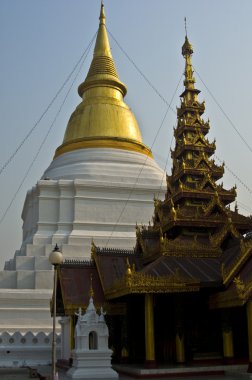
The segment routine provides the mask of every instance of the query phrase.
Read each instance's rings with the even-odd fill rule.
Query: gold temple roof
[[[150,149],[143,144],[139,127],[134,115],[130,109],[124,101],[124,97],[127,91],[126,86],[120,81],[111,52],[108,36],[105,23],[106,18],[103,4],[101,4],[100,21],[93,57],[88,73],[84,82],[78,87],[78,93],[82,97],[82,101],[72,114],[68,123],[62,145],[57,148],[55,156],[78,149],[89,148],[115,148],[136,151],[147,155],[152,156]]]

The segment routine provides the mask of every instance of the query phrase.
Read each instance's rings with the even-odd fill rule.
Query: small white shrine
[[[67,375],[72,378],[77,379],[118,379],[118,374],[111,367],[111,361],[112,351],[108,347],[108,342],[109,332],[104,318],[104,314],[102,307],[99,315],[97,312],[93,302],[92,291],[89,302],[89,304],[84,315],[80,307],[78,314],[78,318],[75,330],[75,348],[72,352],[73,363],[71,368],[68,370]]]

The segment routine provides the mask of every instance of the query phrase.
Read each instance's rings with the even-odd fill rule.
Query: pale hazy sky
[[[216,138],[216,155],[252,190],[251,159],[252,133],[251,119],[252,61],[252,0],[215,0],[104,0],[108,29],[130,57],[167,101],[171,100],[184,68],[184,61],[180,51],[184,40],[184,17],[187,17],[188,36],[194,48],[193,65],[205,84],[249,146],[244,144],[196,74],[196,87],[201,90],[200,99],[206,101],[205,120],[209,117],[211,125],[210,141]],[[5,163],[44,111],[88,45],[97,30],[100,5],[100,0],[0,0],[0,44],[1,48],[0,71],[0,168]],[[90,52],[56,122],[47,139],[45,144],[5,218],[0,225],[1,252],[0,257],[0,269],[4,264],[4,260],[13,258],[15,250],[21,246],[22,225],[21,214],[27,190],[36,184],[51,161],[56,148],[61,144],[68,119],[80,100],[76,90],[78,85],[85,78],[92,56]],[[165,114],[167,106],[143,78],[110,37],[112,52],[121,79],[128,87],[126,101],[133,110],[138,120],[145,144],[150,146]],[[12,161],[0,175],[1,196],[0,201],[0,220],[11,201],[51,124],[70,86],[70,81],[62,94],[37,127]],[[164,166],[170,147],[176,116],[170,110],[152,151],[160,165]],[[227,189],[237,184],[238,189],[238,203],[240,212],[252,215],[251,193],[233,176],[226,170],[223,183]],[[181,82],[172,104],[174,110],[178,104],[183,85]],[[171,161],[169,157],[167,172],[170,173]]]

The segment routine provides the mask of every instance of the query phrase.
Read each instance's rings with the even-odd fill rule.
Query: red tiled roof
[[[92,286],[94,293],[94,304],[99,305],[104,304],[105,300],[99,276],[96,268],[94,264],[92,265],[78,265],[62,264],[59,269],[59,279],[62,298],[64,309],[71,308],[76,308],[83,307],[87,306],[89,301],[90,295],[89,295],[91,283],[91,276],[92,278]]]

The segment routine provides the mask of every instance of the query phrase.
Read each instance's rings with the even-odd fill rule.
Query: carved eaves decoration
[[[211,200],[207,205],[202,205],[205,216],[209,216],[213,211],[213,209],[217,206],[219,207],[217,208],[221,211],[222,215],[226,216],[226,217],[228,216],[230,212],[229,209],[224,206],[220,199],[218,192],[216,191],[213,196]]]
[[[178,204],[177,209],[173,206],[169,208],[167,207],[161,207],[155,210],[155,215],[157,215],[160,222],[159,225],[162,225],[165,229],[171,227],[175,225],[182,226],[193,226],[202,225],[210,227],[220,227],[225,224],[229,214],[223,212],[219,213],[214,212],[206,217],[204,210],[202,205],[197,204],[193,207],[185,206],[181,209]],[[154,225],[157,226],[157,223]],[[210,210],[213,211],[213,209]]]
[[[228,220],[225,225],[221,228],[221,230],[214,234],[209,236],[210,241],[214,247],[220,246],[228,234],[230,234],[234,237],[240,239],[242,238],[242,236],[236,228],[232,222],[232,221],[229,217]]]
[[[216,180],[222,178],[224,170],[223,167],[216,166],[212,160],[211,161],[207,161],[207,160],[201,157],[197,162],[193,160],[186,159],[186,160],[183,159],[179,162],[178,160],[174,159],[173,163],[173,175],[172,177],[174,182],[175,182],[181,177],[184,175],[189,174],[200,176],[203,176],[206,172],[211,171],[212,177]]]
[[[170,240],[165,237],[161,239],[161,254],[164,256],[191,257],[220,257],[221,253],[222,253],[221,249],[217,246],[217,247],[211,245],[211,243],[207,244],[206,242],[205,244],[197,240],[197,235],[194,235],[194,239],[184,241],[179,239]]]
[[[240,278],[240,276],[238,276],[234,278],[233,282],[236,288],[236,291],[239,299],[245,304],[251,296],[252,288],[252,279],[246,283],[243,282]]]
[[[227,190],[223,189],[222,185],[215,184],[215,182],[208,178],[204,177],[204,179],[199,183],[191,183],[187,182],[186,184],[180,180],[178,182],[178,186],[173,184],[169,183],[169,191],[173,198],[177,197],[181,193],[190,193],[195,195],[198,194],[204,195],[205,199],[213,198],[212,197],[215,191],[218,191],[220,197],[224,200],[228,200],[231,202],[235,200],[236,194],[236,187],[231,188],[233,189]],[[184,194],[184,197],[191,195],[189,194]]]
[[[240,269],[246,262],[248,258],[251,254],[252,246],[252,240],[248,240],[242,239],[240,241],[240,251],[239,255],[237,255],[234,261],[227,267],[222,264],[222,270],[223,284],[225,285],[229,283],[234,278],[236,274]]]
[[[105,294],[107,299],[111,299],[121,297],[130,294],[162,293],[191,292],[199,291],[200,287],[199,280],[195,279],[187,278],[181,275],[178,269],[173,275],[157,277],[147,274],[140,272],[135,271],[134,267],[128,267],[127,273],[122,278],[115,280],[111,288],[105,290]]]
[[[205,109],[205,103],[204,101],[200,103],[199,101],[195,102],[186,100],[182,100],[180,106],[180,108],[177,108],[177,113],[178,117],[182,117],[185,112],[185,111],[195,113],[199,115],[201,115],[204,113]]]
[[[174,127],[174,135],[176,139],[180,137],[183,133],[185,129],[185,128],[189,131],[200,131],[204,136],[208,133],[210,126],[209,120],[205,121],[201,118],[199,114],[197,113],[198,114],[190,115],[186,115],[188,116],[182,115],[182,116],[178,118],[177,128],[175,129]]]
[[[152,256],[154,257],[158,255],[160,251],[159,235],[159,231],[153,230],[151,226],[148,229],[144,226],[141,227],[137,226],[137,245],[140,249],[140,251],[144,253],[145,256]]]
[[[252,289],[252,275],[246,282],[242,280],[240,275],[236,275],[238,276],[233,277],[229,289],[215,294],[210,297],[210,301],[209,303],[210,309],[227,308],[236,307],[240,307],[244,305],[251,299]]]

